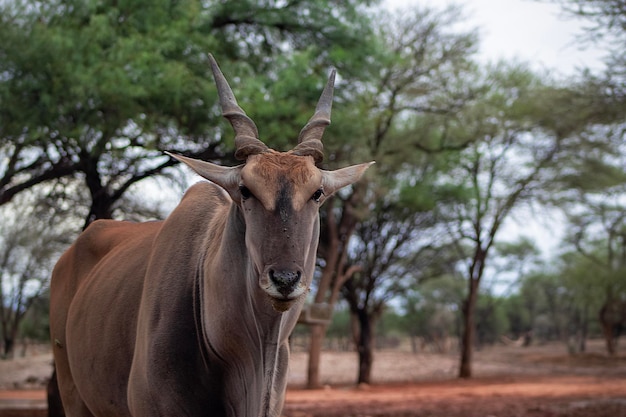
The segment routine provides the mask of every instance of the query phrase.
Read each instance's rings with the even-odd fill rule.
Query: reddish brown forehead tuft
[[[298,156],[290,153],[283,153],[274,151],[270,151],[257,155],[255,155],[253,169],[254,174],[270,182],[276,182],[279,178],[282,180],[287,180],[296,186],[303,185],[310,181],[317,171],[311,157]]]

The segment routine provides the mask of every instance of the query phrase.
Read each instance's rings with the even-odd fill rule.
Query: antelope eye
[[[239,189],[242,199],[245,200],[251,197],[252,195],[251,191],[246,187],[242,185],[238,187],[240,188]]]
[[[324,193],[322,189],[320,188],[312,195],[311,199],[317,202],[319,202],[321,198]]]

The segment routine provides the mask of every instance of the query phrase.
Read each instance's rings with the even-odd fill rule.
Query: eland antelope
[[[289,353],[288,338],[296,322],[313,276],[319,236],[319,206],[334,192],[359,180],[370,162],[327,172],[316,167],[324,158],[321,137],[330,120],[334,78],[332,71],[313,115],[301,131],[298,146],[287,152],[275,152],[259,140],[256,125],[240,107],[214,59],[210,58],[222,111],[235,131],[236,158],[244,163],[231,168],[172,154],[209,182],[201,182],[188,189],[177,208],[162,222],[135,223],[107,220],[96,221],[85,230],[55,265],[51,281],[50,324],[59,388],[67,416],[223,416],[242,417],[279,416],[283,405]]]

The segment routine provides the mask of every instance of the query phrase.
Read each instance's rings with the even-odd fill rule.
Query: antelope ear
[[[231,197],[238,195],[240,172],[243,165],[232,167],[226,167],[200,160],[170,153],[165,151],[166,154],[190,167],[192,169],[199,175],[208,180],[220,186],[231,195]]]
[[[328,196],[340,189],[356,182],[361,178],[364,173],[375,161],[342,168],[334,171],[326,171],[322,170],[322,184],[325,194]]]

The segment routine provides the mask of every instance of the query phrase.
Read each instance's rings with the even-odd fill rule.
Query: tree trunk
[[[459,378],[471,378],[472,374],[472,360],[473,346],[475,335],[475,321],[474,317],[478,288],[478,280],[471,278],[469,280],[469,290],[467,298],[464,303],[463,308],[463,322],[464,326],[462,334],[461,345],[461,354],[459,374]]]
[[[326,218],[318,251],[325,253],[326,264],[322,271],[322,275],[320,279],[314,302],[319,303],[325,302],[332,311],[339,297],[341,288],[346,279],[350,278],[352,271],[345,271],[346,259],[346,247],[356,227],[357,220],[354,215],[354,206],[362,200],[361,195],[366,186],[355,184],[352,195],[344,203],[341,219],[337,219],[334,207],[334,198],[325,204]],[[322,348],[328,325],[312,325],[311,330],[311,341],[307,374],[307,388],[312,389],[319,388],[321,384],[319,378],[319,365]]]
[[[115,202],[107,186],[103,183],[101,175],[98,169],[98,158],[89,156],[82,159],[82,166],[85,177],[85,181],[90,193],[91,199],[90,211],[85,219],[83,230],[92,222],[98,219],[108,219],[112,218],[112,207]]]
[[[17,311],[15,311],[13,317],[8,320],[9,324],[3,326],[3,356],[6,358],[10,358],[14,357],[15,343],[18,337],[18,332],[20,320],[22,316]]]
[[[606,346],[607,352],[610,356],[614,356],[616,351],[615,346],[615,338],[613,330],[614,326],[612,318],[611,309],[611,302],[609,301],[603,305],[600,311],[599,317],[605,339]]]
[[[371,380],[371,373],[374,353],[373,352],[373,328],[374,320],[365,310],[360,310],[355,314],[359,325],[357,341],[357,348],[359,363],[357,384],[365,383],[366,384],[370,384]]]
[[[5,335],[3,342],[3,357],[7,359],[12,358],[13,356],[14,346],[15,342],[13,338],[9,335]]]
[[[610,323],[608,324],[604,324],[603,322],[603,331],[605,338],[607,352],[610,356],[614,356],[616,351],[615,346],[614,340],[615,340],[613,333],[613,327]]]
[[[585,305],[582,315],[580,334],[579,347],[579,352],[583,353],[586,352],[586,342],[588,331],[588,324],[589,320],[588,315],[589,317],[587,305]]]
[[[320,362],[322,347],[327,329],[327,326],[322,324],[312,324],[310,327],[310,342],[308,362],[307,383],[307,389],[317,389],[321,387],[319,368],[320,368]]]
[[[116,202],[107,194],[106,189],[102,188],[96,194],[92,194],[92,202],[90,207],[90,211],[87,216],[82,230],[86,229],[89,224],[98,219],[111,219],[113,214],[113,204]]]

